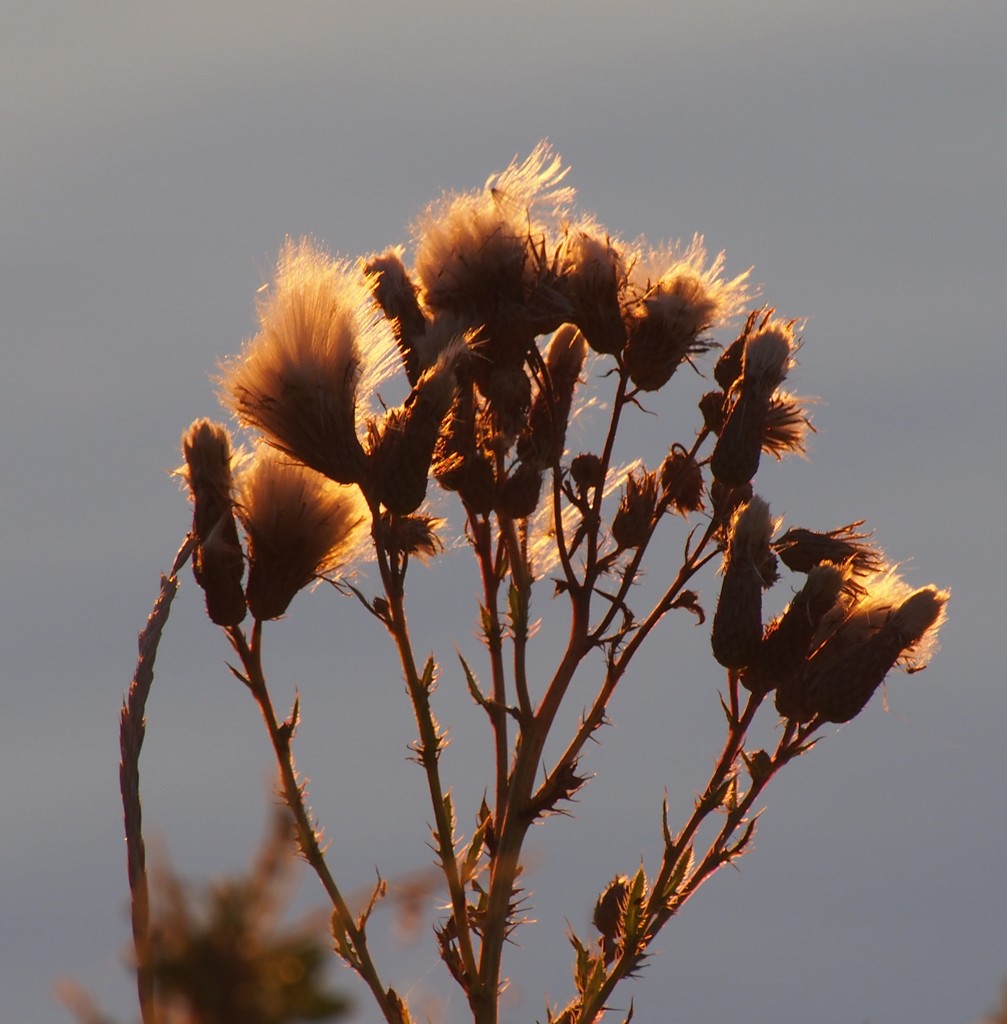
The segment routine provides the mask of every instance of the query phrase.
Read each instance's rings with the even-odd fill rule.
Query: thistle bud
[[[719,436],[723,428],[726,418],[726,394],[721,391],[714,391],[703,394],[698,404],[704,419],[704,424],[709,432]]]
[[[742,376],[735,386],[739,391],[738,397],[729,411],[711,458],[711,470],[715,478],[730,486],[741,486],[754,478],[759,466],[770,403],[773,393],[785,377],[790,367],[793,344],[792,326],[778,321],[768,321],[756,333],[748,337],[745,344]]]
[[[245,618],[246,608],[242,585],[244,558],[232,510],[231,441],[224,427],[204,419],[195,421],[181,439],[186,466],[183,472],[190,488],[194,505],[193,528],[197,541],[193,559],[193,572],[197,583],[204,591],[208,616],[216,625],[236,626]]]
[[[410,385],[415,386],[425,366],[421,363],[416,350],[416,339],[427,332],[427,322],[417,300],[417,287],[411,280],[401,260],[402,250],[398,247],[372,258],[363,266],[375,299],[390,322],[399,348]]]
[[[424,373],[403,406],[389,411],[380,423],[373,421],[369,424],[370,448],[368,455],[367,481],[374,494],[389,511],[399,515],[407,515],[415,511],[425,498],[431,463],[443,420],[454,396],[454,363],[462,349],[457,345],[445,350],[436,364]]]
[[[630,881],[626,875],[618,875],[608,885],[598,898],[593,915],[593,924],[601,935],[604,960],[607,966],[612,963],[618,956],[622,938],[623,925],[626,903],[629,897]]]
[[[513,519],[522,519],[531,516],[538,506],[543,476],[542,471],[531,463],[519,462],[500,486],[496,502],[496,508],[499,513]]]
[[[756,657],[762,640],[762,590],[775,581],[775,559],[769,545],[774,526],[769,514],[769,505],[759,497],[754,498],[735,513],[731,522],[721,590],[711,632],[711,641],[715,659],[725,667],[739,669],[751,664]]]
[[[531,462],[541,470],[551,469],[562,456],[574,390],[586,355],[587,346],[581,331],[567,323],[555,332],[543,356],[545,375],[533,399],[527,423],[518,440],[517,453],[522,461]]]
[[[660,480],[663,493],[675,510],[684,516],[702,508],[703,479],[701,468],[694,458],[680,445],[675,444],[662,464],[660,471]]]
[[[657,477],[653,472],[640,475],[633,473],[626,480],[624,492],[611,526],[612,535],[621,550],[636,548],[648,540],[652,528],[658,493]]]
[[[580,453],[572,459],[570,466],[570,476],[582,497],[585,497],[589,489],[596,489],[602,486],[604,482],[601,459],[593,453]]]
[[[814,636],[823,617],[835,604],[844,586],[844,576],[840,570],[831,566],[820,566],[811,571],[802,590],[796,594],[784,612],[768,626],[756,657],[741,679],[749,691],[766,693],[777,687],[783,692],[800,673]]]

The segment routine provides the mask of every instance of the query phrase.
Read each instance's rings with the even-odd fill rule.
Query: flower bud
[[[768,626],[755,659],[742,678],[744,685],[752,691],[765,693],[777,688],[783,693],[799,675],[817,629],[823,617],[835,604],[844,586],[844,576],[840,570],[831,566],[821,566],[813,569],[801,591],[796,594],[784,612]],[[790,697],[788,692],[782,698],[785,705]],[[787,713],[784,717],[795,717]]]
[[[661,487],[665,496],[676,511],[683,515],[687,515],[702,508],[703,480],[701,468],[693,457],[680,445],[673,445],[671,451],[661,465],[660,474]]]
[[[440,433],[442,421],[454,397],[454,363],[463,349],[460,343],[445,350],[435,365],[425,372],[402,407],[390,410],[380,423],[373,421],[369,424],[370,448],[368,455],[367,486],[388,510],[399,515],[407,515],[415,511],[425,499],[431,462]]]
[[[611,528],[612,535],[621,550],[636,548],[648,540],[653,523],[658,491],[656,473],[646,473],[639,475],[633,473],[626,480],[624,491],[619,507],[614,517]]]
[[[769,514],[769,505],[759,497],[754,498],[735,513],[731,522],[721,590],[711,632],[711,641],[715,659],[724,667],[738,669],[748,666],[756,657],[762,640],[762,590],[775,581],[775,559],[769,545],[774,526]]]
[[[204,419],[195,421],[183,436],[182,445],[186,466],[183,473],[189,485],[194,505],[193,529],[197,542],[193,558],[193,572],[197,583],[203,589],[209,618],[216,624],[224,626],[238,625],[245,618],[246,608],[242,585],[244,558],[232,510],[231,441],[224,427]]]
[[[396,248],[371,258],[363,267],[375,299],[390,322],[401,354],[410,385],[415,386],[425,366],[421,365],[416,348],[416,339],[427,332],[427,322],[417,300],[417,287],[411,280],[401,260],[402,248]]]
[[[496,501],[496,508],[499,513],[512,519],[522,519],[531,516],[538,506],[541,491],[543,475],[541,470],[530,463],[518,462],[500,486]]]
[[[545,375],[533,399],[527,423],[518,440],[517,453],[522,461],[531,462],[540,470],[551,469],[562,456],[574,390],[586,355],[587,345],[581,332],[571,324],[565,324],[555,332],[543,356]]]

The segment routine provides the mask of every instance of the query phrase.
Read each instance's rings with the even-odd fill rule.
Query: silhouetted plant
[[[542,145],[475,192],[446,196],[417,219],[411,268],[400,247],[354,262],[332,259],[311,241],[288,242],[259,307],[260,330],[223,369],[221,398],[250,436],[250,451],[239,455],[225,426],[200,419],[183,436],[184,473],[194,502],[193,563],[210,619],[224,630],[239,660],[234,672],[261,709],[300,848],[331,902],[334,950],[365,982],[386,1022],[414,1020],[406,1001],[372,957],[367,926],[387,887],[380,881],[363,912],[354,913],[325,856],[292,755],[300,708],[281,718],[261,665],[266,622],[284,616],[299,589],[370,559],[377,563],[378,593],[368,593],[359,579],[341,581],[385,630],[397,651],[419,732],[413,747],[430,795],[434,852],[449,898],[435,930],[437,951],[479,1024],[497,1022],[506,942],[520,923],[525,839],[531,826],[564,807],[584,784],[584,749],[605,722],[616,689],[663,616],[682,611],[711,626],[712,653],[724,670],[725,743],[689,818],[674,828],[665,806],[660,862],[616,877],[597,899],[591,937],[572,934],[575,992],[567,1005],[547,1009],[551,1023],[599,1021],[618,985],[639,971],[659,931],[713,874],[742,855],[751,843],[762,794],[778,772],[813,745],[824,727],[859,715],[893,666],[921,667],[944,617],[947,590],[907,587],[858,523],[820,531],[782,526],[752,486],[763,457],[804,453],[810,428],[806,401],[783,389],[800,343],[797,323],[753,302],[747,274],[726,278],[722,254],[710,260],[699,237],[684,247],[624,243],[575,209],[560,160]],[[457,494],[482,586],[478,615],[487,658],[480,668],[459,657],[468,692],[485,713],[490,737],[485,801],[460,813],[440,775],[445,733],[433,712],[451,713],[450,699],[435,700],[438,662],[419,658],[408,628],[407,601],[423,584],[408,572],[415,557],[436,563],[447,524],[424,506],[432,483]],[[709,368],[713,386],[698,396],[695,435],[665,441],[667,453],[657,465],[616,464],[617,438],[628,416],[674,380],[685,388]],[[545,588],[564,599],[568,640],[550,675],[529,672],[532,595]],[[642,615],[632,609],[662,533],[679,530],[684,555]],[[565,737],[558,717],[579,667],[596,651],[603,656],[603,676],[580,720]],[[568,426],[590,400],[603,423],[579,453],[567,449]],[[771,749],[753,749],[747,738],[756,714],[775,705],[780,727]],[[762,595],[781,580],[781,568],[795,593],[784,612],[767,622]],[[392,374],[403,373],[411,390],[402,404],[388,409],[376,401],[377,388]],[[717,559],[721,573],[713,616],[696,577]],[[750,309],[734,341],[720,347],[711,333]],[[700,827],[710,820],[713,836],[700,842]]]

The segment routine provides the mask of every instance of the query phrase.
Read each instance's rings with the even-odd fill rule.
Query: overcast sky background
[[[734,274],[753,264],[765,298],[786,315],[808,317],[794,389],[817,396],[812,458],[763,470],[757,487],[789,524],[826,529],[863,517],[911,582],[953,588],[941,650],[926,673],[896,677],[859,719],[829,735],[769,791],[754,853],[707,886],[656,942],[662,953],[630,993],[641,1021],[860,1024],[975,1021],[994,1004],[1007,970],[1007,777],[1004,639],[1004,240],[1007,233],[1007,8],[1000,1],[532,2],[133,4],[8,4],[0,18],[0,410],[3,528],[0,544],[0,1021],[32,1024],[69,1019],[51,995],[57,978],[73,976],[122,1022],[135,1018],[132,981],[122,965],[129,930],[118,780],[117,711],[133,667],[136,633],[189,522],[190,509],[167,470],[179,463],[178,436],[196,415],[219,415],[210,374],[253,330],[254,299],[285,236],[312,233],[335,252],[358,255],[407,239],[410,221],[444,189],[472,189],[547,136],[571,166],[581,205],[623,238],[673,239],[703,232]],[[571,819],[555,819],[532,836],[535,924],[519,934],[507,1020],[544,1019],[543,1000],[571,995],[565,921],[586,932],[595,895],[614,873],[656,863],[664,787],[681,819],[719,751],[721,674],[708,655],[706,632],[670,620],[612,707],[615,722],[586,764],[597,773]],[[413,729],[399,678],[374,621],[326,588],[297,598],[288,619],[269,630],[267,657],[280,706],[300,687],[306,720],[296,749],[347,890],[370,885],[376,865],[391,880],[428,864],[424,778],[404,757]],[[242,867],[265,822],[273,766],[252,702],[225,670],[226,644],[203,617],[201,596],[187,571],[158,663],[141,776],[146,821],[184,875],[201,879]],[[474,578],[460,554],[413,578],[428,590],[413,624],[419,650],[435,649],[446,668],[436,709],[456,740],[443,759],[468,832],[482,791],[485,736],[453,664],[452,639],[472,646]],[[684,379],[654,406],[671,420],[637,417],[626,450],[659,459],[670,441],[689,438],[701,382]],[[447,989],[427,938],[419,948],[378,942],[388,980],[420,1005]],[[375,1018],[364,991],[342,972],[366,1020]],[[457,995],[440,1008],[447,1022],[465,1017]],[[304,878],[304,905],[321,894]],[[548,585],[535,608],[549,615]]]

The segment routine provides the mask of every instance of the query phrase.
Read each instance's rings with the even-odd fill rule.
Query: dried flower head
[[[658,494],[658,482],[656,473],[633,473],[627,478],[623,495],[611,526],[612,536],[621,550],[636,548],[648,540],[654,520],[654,515]]]
[[[627,268],[622,254],[602,228],[589,219],[565,227],[561,248],[560,269],[562,287],[571,304],[571,321],[579,327],[591,348],[598,353],[616,354],[622,351],[626,342],[626,331],[621,308],[621,297],[627,283]]]
[[[705,332],[731,318],[742,308],[748,297],[746,282],[749,271],[726,282],[722,277],[724,254],[719,254],[707,268],[702,236],[697,235],[683,252],[677,249],[652,251],[649,257],[636,263],[631,271],[627,310],[627,340],[625,360],[632,381],[641,390],[652,391],[664,386],[682,362],[713,347]]]
[[[320,576],[337,570],[364,555],[366,541],[367,507],[357,487],[339,485],[302,464],[295,463],[269,447],[260,445],[238,478],[238,498],[236,509],[248,536],[250,565],[246,594],[249,609],[258,620],[274,619],[283,615],[296,593]]]
[[[804,672],[805,702],[809,712],[818,715],[823,721],[846,722],[856,716],[865,706],[891,669],[900,662],[912,670],[922,667],[934,648],[950,594],[931,585],[913,592],[892,570],[871,580],[865,588],[866,593],[842,621],[832,626],[825,639],[808,661]]]
[[[703,482],[702,470],[694,458],[679,444],[674,444],[662,464],[660,471],[660,483],[665,497],[675,511],[684,516],[702,508]]]
[[[334,261],[306,239],[296,244],[289,240],[281,253],[274,284],[259,308],[260,331],[246,346],[242,356],[225,364],[222,399],[244,424],[261,430],[272,446],[340,483],[352,483],[364,480],[365,457],[357,435],[357,406],[360,395],[369,400],[376,386],[392,372],[398,362],[395,339],[387,322],[376,311],[366,282],[349,263]]]
[[[785,392],[777,391],[770,400],[766,415],[761,449],[780,460],[785,455],[792,454],[805,455],[808,432],[816,432],[808,417],[806,406],[812,400],[804,397],[798,397]]]
[[[514,162],[502,173],[491,177],[481,191],[449,196],[430,206],[414,228],[417,238],[415,268],[426,306],[432,311],[458,313],[470,327],[486,327],[480,351],[492,361],[512,365],[521,361],[534,335],[558,327],[557,310],[569,310],[550,278],[551,261],[546,258],[557,217],[573,200],[573,190],[560,186],[567,171],[545,143],[541,143],[523,163]]]
[[[793,571],[808,573],[814,566],[824,563],[836,565],[849,565],[855,575],[878,574],[886,567],[883,553],[876,547],[862,542],[873,536],[871,532],[861,533],[856,530],[864,524],[861,520],[826,532],[817,532],[801,528],[790,528],[774,543],[774,548],[785,565]]]
[[[232,510],[232,447],[226,428],[205,419],[194,421],[181,439],[185,465],[181,472],[189,486],[194,506],[193,529],[197,542],[193,560],[193,573],[198,584],[204,591],[208,615],[215,624],[226,626],[237,625],[245,618],[246,608],[242,585],[244,558]]]
[[[767,627],[759,651],[742,678],[744,685],[752,691],[764,693],[779,688],[781,694],[777,701],[778,708],[785,717],[795,717],[786,707],[795,703],[797,696],[792,691],[811,647],[814,636],[822,619],[836,604],[845,586],[844,572],[837,567],[824,565],[816,567],[810,572],[803,588],[793,598],[784,612]]]

